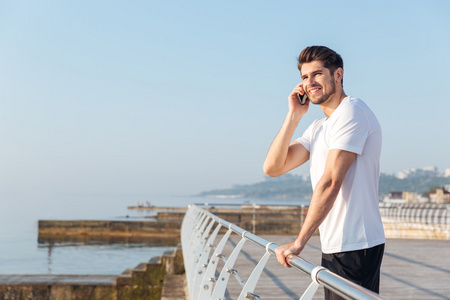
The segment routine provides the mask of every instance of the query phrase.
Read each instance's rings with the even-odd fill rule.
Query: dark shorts
[[[380,270],[382,259],[384,252],[384,244],[382,244],[371,248],[346,252],[327,254],[322,253],[322,266],[339,275],[374,292],[379,293],[380,274]],[[325,299],[330,300],[345,299],[325,288]]]

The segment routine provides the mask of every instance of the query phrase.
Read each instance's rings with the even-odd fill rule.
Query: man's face
[[[307,94],[311,102],[315,104],[321,104],[327,101],[336,91],[336,86],[335,81],[334,74],[330,74],[330,70],[324,67],[322,61],[313,61],[308,63],[304,63],[301,68],[301,75],[303,82],[303,88]]]

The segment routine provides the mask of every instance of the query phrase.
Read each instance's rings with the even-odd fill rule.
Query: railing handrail
[[[313,281],[338,294],[347,299],[386,299],[379,295],[337,275],[324,268],[311,263],[298,256],[290,255],[287,261],[294,269],[303,273],[311,277]],[[234,224],[222,219],[215,215],[194,205],[190,205],[188,209],[195,209],[198,213],[208,217],[215,221],[215,222],[237,234],[244,239],[249,241],[262,248],[272,255],[275,255],[275,249],[279,246],[276,244],[268,241],[241,228]]]
[[[449,230],[450,224],[450,204],[415,203],[403,203],[399,204],[395,203],[380,203],[380,213],[382,218],[387,221],[391,220],[406,223],[422,224],[423,225],[431,226],[436,229]]]

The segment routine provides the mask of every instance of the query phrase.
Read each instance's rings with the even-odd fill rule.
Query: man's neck
[[[344,91],[345,90],[341,89],[334,94],[326,101],[323,103],[319,105],[326,116],[327,120],[335,110],[340,104],[347,96]]]

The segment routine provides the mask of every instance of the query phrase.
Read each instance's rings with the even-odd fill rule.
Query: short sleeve
[[[311,146],[314,135],[315,132],[320,125],[324,120],[325,119],[317,119],[306,129],[301,138],[300,136],[296,141],[303,145],[310,153],[311,151]]]
[[[341,113],[339,117],[334,119],[335,120],[331,127],[330,135],[331,139],[329,145],[329,149],[340,149],[358,154],[362,154],[367,138],[370,132],[370,124],[364,112],[357,107],[353,106]]]
[[[309,139],[305,136],[306,132],[306,130],[302,137],[297,138],[297,140],[296,141],[300,143],[302,145],[310,152],[311,152],[310,150],[310,146],[311,144]]]

